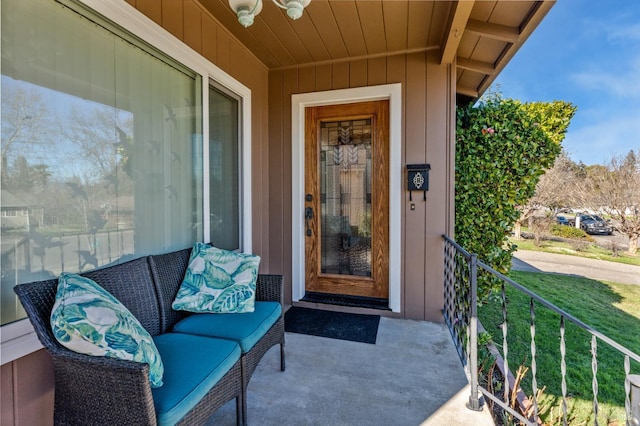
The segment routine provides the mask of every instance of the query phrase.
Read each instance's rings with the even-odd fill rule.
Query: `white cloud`
[[[585,90],[594,90],[617,97],[628,99],[640,99],[640,54],[639,56],[630,58],[626,61],[614,67],[610,70],[594,69],[571,74],[570,78]],[[620,71],[621,67],[623,71]]]
[[[601,15],[583,19],[577,29],[582,46],[581,52],[575,52],[581,60],[575,63],[578,69],[569,76],[572,81],[584,89],[595,91],[624,99],[640,99],[640,28],[638,3],[624,0],[610,4],[599,3]]]
[[[600,1],[596,4],[589,4],[592,0],[583,0],[583,4],[573,7],[594,7],[591,12],[584,11],[581,19],[574,23],[579,26],[579,36],[594,39],[604,39],[613,43],[632,43],[640,41],[640,22],[637,21],[640,16],[640,9],[636,0],[618,0],[617,2],[612,0]]]

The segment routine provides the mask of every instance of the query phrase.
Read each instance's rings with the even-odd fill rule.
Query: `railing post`
[[[477,316],[477,264],[478,262],[476,254],[471,254],[470,261],[470,270],[469,274],[471,303],[470,309],[469,330],[468,329],[470,345],[469,352],[470,385],[471,391],[467,405],[468,408],[475,411],[482,411],[479,391],[478,390],[478,367],[477,363],[478,351],[478,337],[477,333],[478,329]]]
[[[630,385],[630,414],[630,418],[627,422],[628,426],[640,426],[640,375],[631,375],[631,374],[626,377]]]

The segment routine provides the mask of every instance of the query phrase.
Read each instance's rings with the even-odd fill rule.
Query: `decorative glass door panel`
[[[389,173],[388,100],[362,103],[307,108],[305,124],[305,215],[306,235],[305,254],[306,290],[316,292],[388,299],[388,221],[389,199],[388,179]]]
[[[321,248],[321,273],[364,276],[371,277],[371,204],[372,198],[371,189],[371,119],[324,122],[320,123],[320,160]]]

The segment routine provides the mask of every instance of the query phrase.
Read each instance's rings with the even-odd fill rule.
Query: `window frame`
[[[240,144],[238,148],[238,184],[241,194],[238,200],[238,210],[239,232],[238,239],[240,247],[239,251],[249,252],[251,249],[246,249],[247,245],[251,246],[251,236],[247,232],[251,225],[250,216],[248,223],[244,215],[246,211],[246,205],[251,206],[250,199],[246,199],[242,196],[251,188],[249,184],[251,176],[250,172],[251,166],[250,156],[246,156],[244,150],[251,148],[244,145],[244,136],[250,129],[250,125],[246,130],[243,125],[245,122],[243,116],[244,111],[246,107],[241,96],[220,83],[211,77],[208,82],[207,99],[207,109],[209,105],[208,98],[211,89],[216,90],[228,97],[232,98],[238,102],[238,121],[239,125],[237,137]],[[209,185],[211,181],[210,176],[209,150],[205,158],[205,181],[208,189],[204,190],[207,197],[203,199],[203,203],[207,203],[205,207],[205,218],[210,217],[210,194]],[[211,242],[210,220],[203,220],[206,224],[205,230],[207,242]],[[207,114],[207,137],[209,134],[209,114]],[[203,81],[203,93],[205,90],[205,85]],[[249,188],[245,188],[245,182]],[[210,148],[207,143],[207,150]],[[210,141],[209,136],[206,141]]]
[[[208,90],[210,82],[213,81],[236,95],[240,101],[240,139],[239,156],[240,166],[239,187],[241,192],[239,208],[241,212],[240,231],[241,251],[248,252],[252,251],[251,160],[251,90],[211,62],[126,2],[113,0],[74,0],[79,4],[85,6],[93,12],[102,16],[114,24],[147,43],[162,54],[166,55],[200,75],[203,83],[201,87],[202,92],[203,178],[203,217],[209,218],[209,145],[209,121]],[[2,355],[0,365],[6,364],[36,351],[42,348],[29,320],[25,318],[0,327],[0,351]],[[204,220],[203,238],[205,242],[210,242],[210,228],[208,220]]]

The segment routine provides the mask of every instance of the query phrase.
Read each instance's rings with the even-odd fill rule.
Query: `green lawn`
[[[636,353],[640,354],[640,286],[620,284],[554,274],[511,271],[510,278]],[[590,413],[592,409],[591,335],[573,324],[567,323],[565,334],[566,343],[567,383],[571,424],[594,423]],[[546,422],[554,424],[552,417],[557,417],[561,394],[560,353],[560,316],[536,302],[535,306],[537,378],[539,388],[546,385],[545,401],[554,407],[553,415],[547,414]],[[599,418],[600,424],[624,424],[624,381],[623,356],[599,340],[597,349],[598,365],[598,384]],[[529,297],[510,287],[507,291],[508,307],[508,359],[511,371],[515,372],[519,364],[530,366],[531,355],[530,346],[531,339],[530,328]],[[500,303],[494,300],[479,309],[480,320],[497,345],[502,345],[502,334],[499,326],[502,322],[502,312]],[[531,371],[522,385],[526,394],[531,395]],[[640,364],[631,361],[632,373],[640,374]]]
[[[543,240],[540,246],[535,246],[533,240],[528,239],[518,240],[511,238],[509,242],[516,245],[519,249],[526,250],[565,254],[609,261],[614,262],[640,266],[640,255],[631,255],[625,252],[621,252],[616,256],[612,255],[612,251],[594,244],[587,244],[584,248],[580,247],[580,250],[576,250],[576,243],[569,241],[561,241]]]

